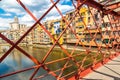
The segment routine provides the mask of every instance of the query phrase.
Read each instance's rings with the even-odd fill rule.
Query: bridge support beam
[[[105,14],[109,14],[105,12],[107,12],[112,9],[107,10],[104,5],[101,4],[93,0],[86,0],[85,4],[91,7],[96,8],[96,9],[101,11]],[[119,14],[116,12],[112,10],[113,11],[111,11],[108,13],[113,15],[117,17],[118,18],[119,17],[120,19],[120,14]],[[77,0],[79,5],[79,2],[83,3],[85,1],[83,0]]]
[[[0,45],[0,53],[4,52],[3,51],[2,47]]]

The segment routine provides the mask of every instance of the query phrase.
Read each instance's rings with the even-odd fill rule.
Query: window
[[[82,18],[84,15],[85,17],[85,12],[81,13]]]
[[[68,14],[71,16],[73,16],[73,13]]]
[[[110,31],[106,31],[106,35],[110,35],[111,32]]]
[[[96,41],[97,43],[101,43],[101,39],[100,38],[98,39],[97,37]]]
[[[111,26],[110,23],[107,23],[107,27],[110,27]]]
[[[88,11],[88,15],[90,15],[90,11]]]
[[[92,39],[93,38],[86,38],[87,43],[89,43]]]
[[[84,18],[78,18],[78,22],[82,22],[82,19]]]
[[[81,29],[85,27],[84,26],[80,26],[77,28]]]
[[[103,36],[105,32],[102,32],[102,34]]]
[[[109,41],[109,39],[105,39],[104,38],[103,43],[108,43]]]
[[[90,22],[90,17],[88,17],[88,22]]]
[[[98,20],[99,20],[98,13],[95,14],[95,19]]]
[[[86,40],[84,39],[80,39],[81,42],[84,42]]]

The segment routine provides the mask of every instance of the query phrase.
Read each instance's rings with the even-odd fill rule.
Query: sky
[[[36,22],[26,13],[26,12],[17,2],[16,0],[3,0],[1,1],[0,2],[0,30],[3,29],[8,29],[10,27],[9,23],[13,22],[14,16],[18,16],[19,20],[20,23],[23,24],[28,24],[26,25],[30,26]],[[27,8],[31,10],[31,11],[35,16],[36,18],[37,16],[37,19],[41,17],[45,12],[52,4],[50,1],[51,0],[21,0],[26,6]],[[74,9],[72,5],[71,0],[60,0],[60,1],[57,5],[62,12],[63,13],[64,13],[73,9]],[[55,8],[53,8],[43,19],[42,21],[50,20],[53,19],[60,18],[60,16]],[[55,1],[57,0],[53,0]]]

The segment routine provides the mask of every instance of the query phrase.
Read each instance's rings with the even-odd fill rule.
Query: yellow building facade
[[[78,13],[75,17],[75,10],[72,10],[66,13],[64,17],[68,23],[71,22],[70,25],[66,30],[62,36],[59,40],[58,42],[61,44],[76,44],[74,43],[78,42],[78,36],[80,40],[79,41],[79,45],[91,46],[106,46],[102,44],[104,43],[108,44],[110,41],[110,45],[114,40],[115,43],[114,35],[112,34],[118,35],[119,32],[117,28],[117,31],[114,27],[113,31],[110,26],[110,22],[106,16],[104,16],[103,21],[104,19],[104,23],[102,22],[102,18],[97,10],[90,8],[91,10],[91,12],[89,10],[85,5],[83,8],[82,6],[80,10],[79,11],[79,15]],[[55,41],[47,35],[47,33],[37,24],[35,28],[33,29],[31,33],[28,34],[22,42],[23,43],[27,43],[29,42],[31,44],[53,44]],[[46,21],[42,23],[44,26],[50,33],[55,39],[59,39],[58,38],[62,32],[68,25],[62,18],[60,19],[58,19]],[[10,23],[11,27],[11,32],[9,34],[9,39],[15,41],[19,39],[22,35],[20,35],[24,33],[30,28],[25,25],[19,24],[18,19],[19,18],[15,17],[14,22]],[[109,35],[113,35],[111,37],[111,40],[109,39]],[[115,22],[111,24],[113,25],[111,26],[115,26]],[[117,38],[115,39],[119,41],[119,37],[115,37]],[[100,32],[98,29],[99,26]],[[93,19],[94,17],[95,21]],[[71,25],[71,28],[68,28],[70,27]],[[108,29],[108,31],[105,30]],[[103,38],[101,37],[104,36]],[[92,12],[92,14],[90,13]],[[71,30],[72,28],[72,32]],[[77,35],[77,38],[76,36]],[[96,44],[97,42],[97,45]]]
[[[52,21],[52,25],[50,26],[52,26],[51,31],[52,36],[56,39],[58,39],[58,38],[63,30],[63,24],[62,19],[57,19]],[[58,43],[59,41],[59,44],[63,44],[64,42],[63,36],[59,39]],[[52,40],[52,44],[53,43],[56,41]]]

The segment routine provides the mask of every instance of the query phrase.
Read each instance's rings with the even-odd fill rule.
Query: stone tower
[[[10,24],[11,30],[18,30],[19,28],[19,21],[17,16],[15,16],[14,19],[15,20],[11,23]]]
[[[14,18],[14,22],[17,23],[19,23],[18,17],[16,15]]]

